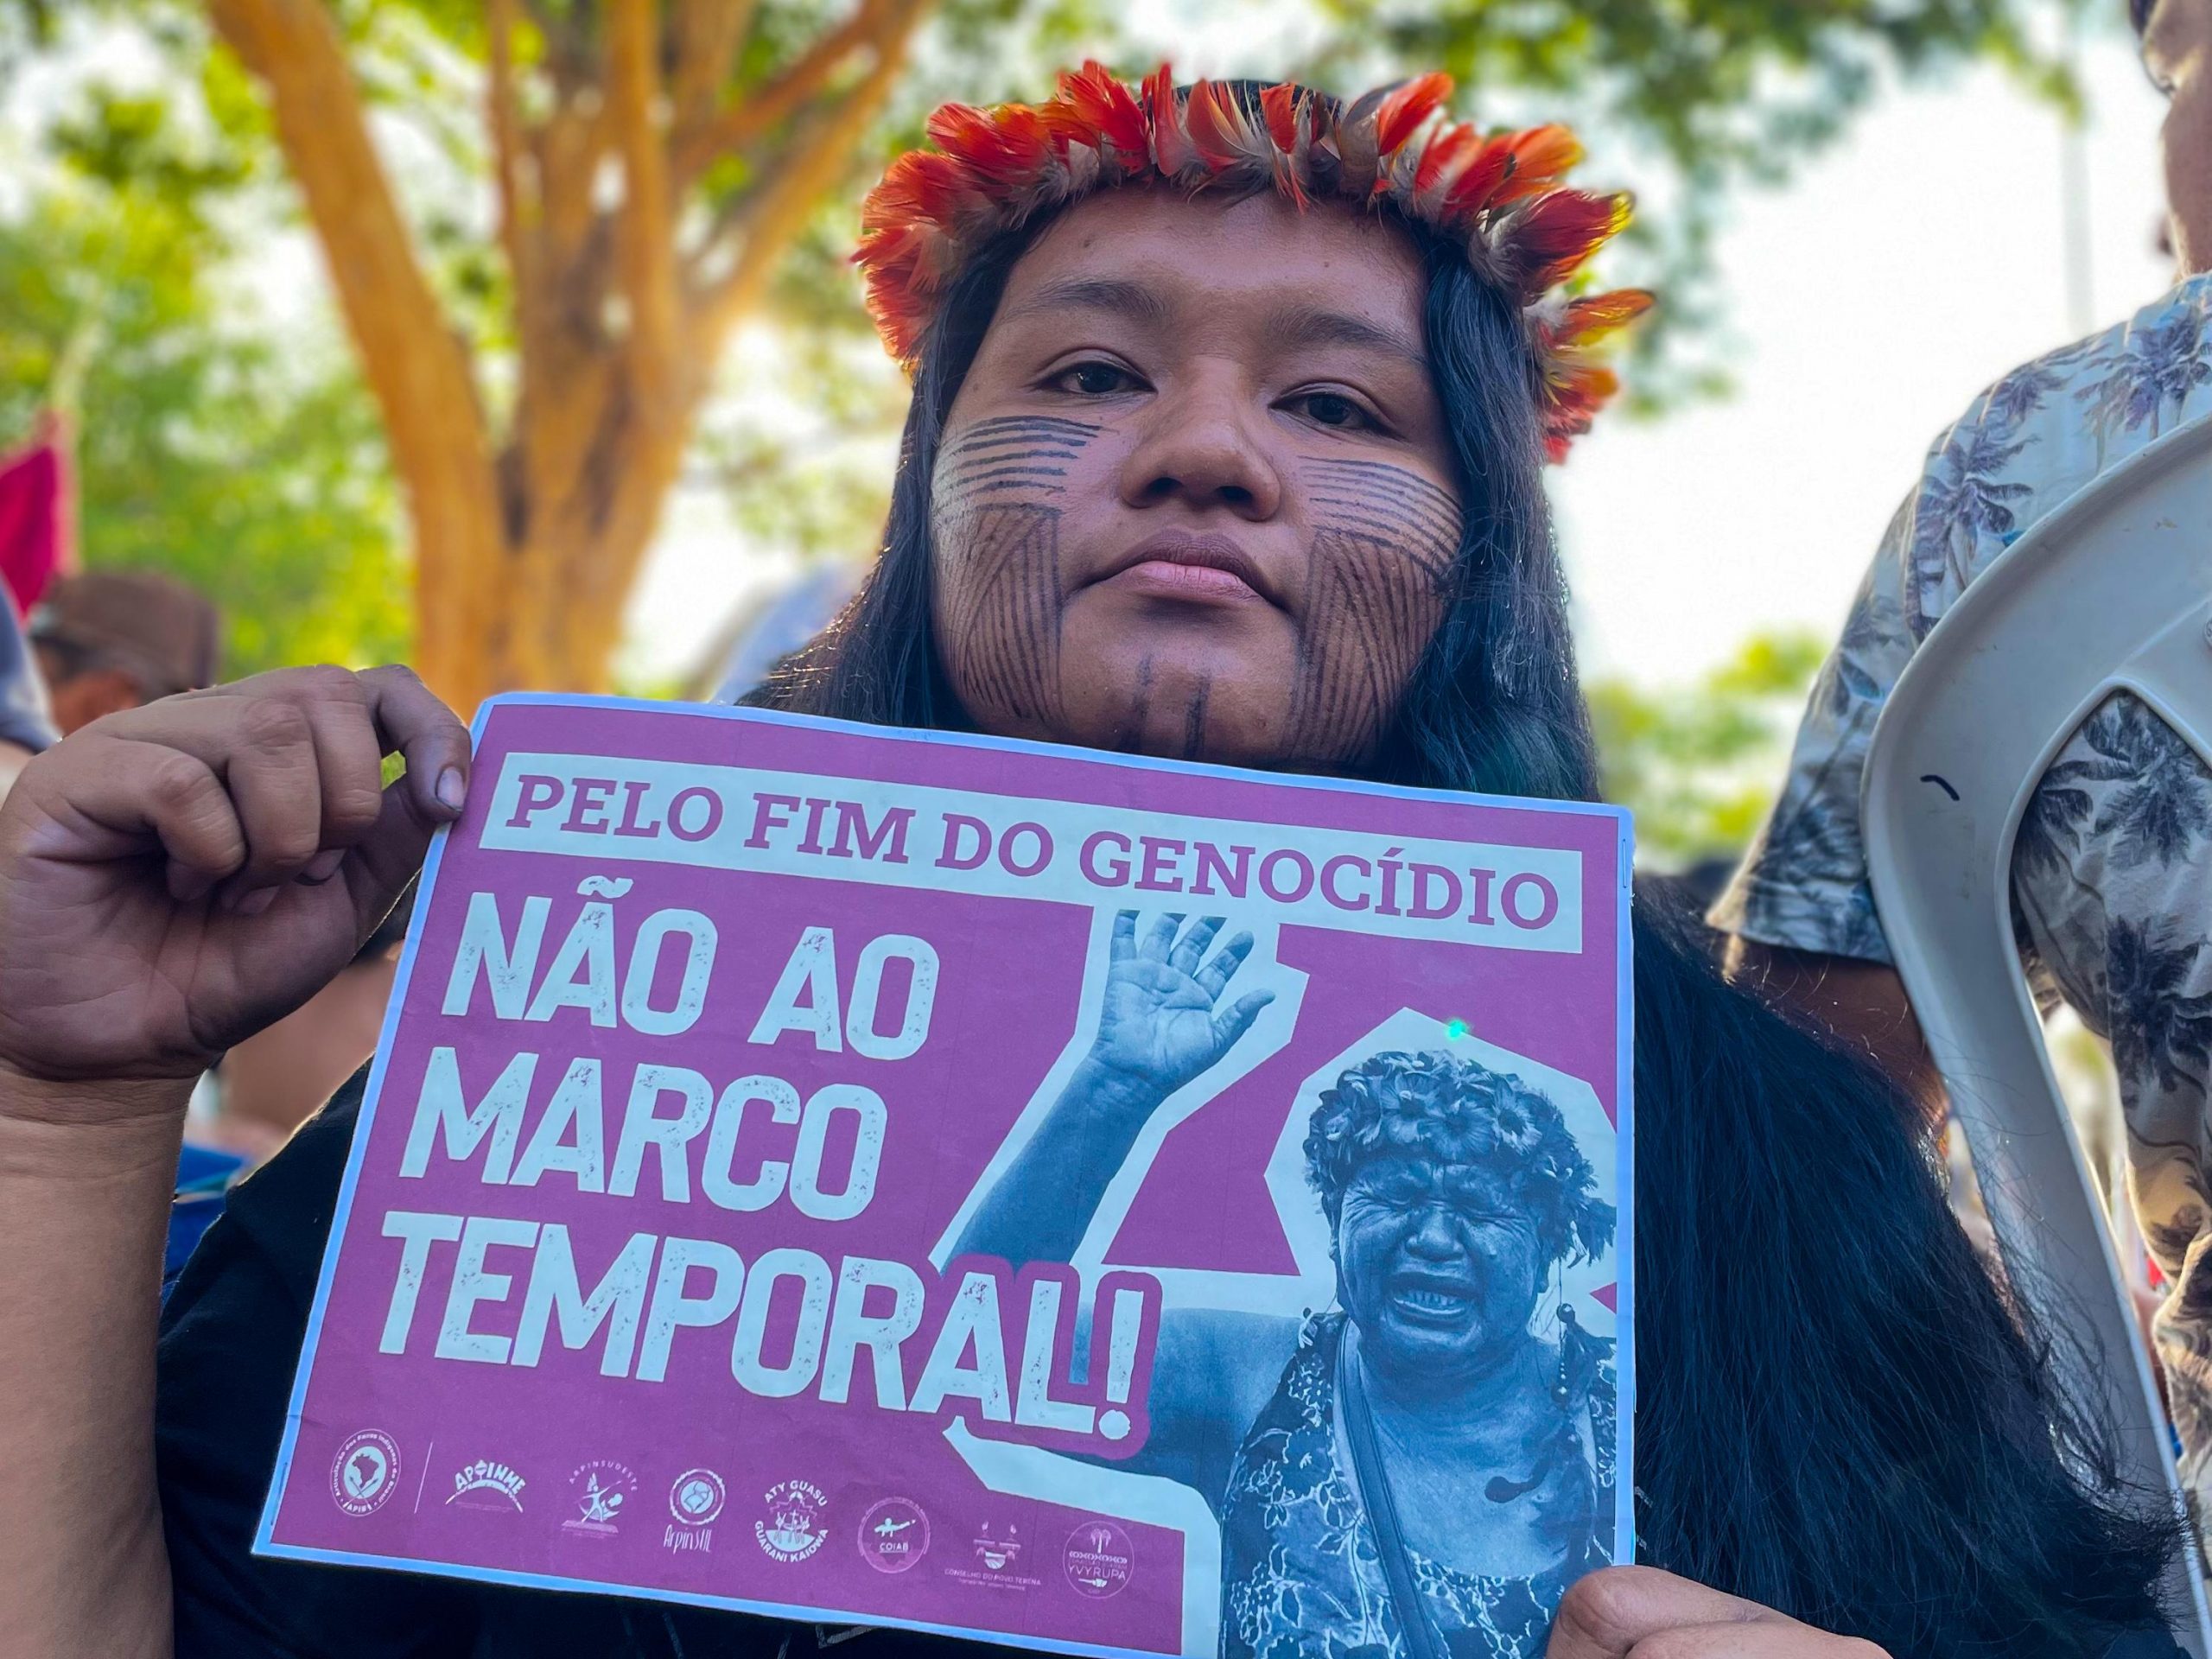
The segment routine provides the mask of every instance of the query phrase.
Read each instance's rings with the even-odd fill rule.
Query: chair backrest
[[[1899,679],[1877,727],[1864,785],[1863,812],[1872,882],[1882,925],[1968,1145],[2012,1282],[2072,1342],[2069,1383],[2082,1400],[2107,1408],[2126,1478],[2180,1501],[2171,1440],[2112,1244],[2056,1084],[2015,944],[2009,896],[2013,842],[2024,810],[2052,759],[2091,711],[2115,690],[2132,690],[2210,763],[2212,757],[2212,416],[2177,429],[2102,475],[1993,561],[1929,633]],[[2196,1611],[2182,1638],[2198,1659],[2212,1659],[2212,1629],[2197,1554],[2188,1550],[2176,1572],[2172,1600]],[[2195,919],[2212,936],[2212,915]]]

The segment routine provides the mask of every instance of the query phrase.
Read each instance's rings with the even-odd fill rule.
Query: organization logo
[[[701,1466],[686,1471],[677,1478],[670,1489],[669,1507],[673,1521],[664,1529],[663,1548],[674,1552],[711,1553],[713,1534],[712,1522],[721,1515],[726,1503],[726,1488],[720,1475]]]
[[[1069,1537],[1063,1553],[1063,1569],[1071,1585],[1080,1593],[1097,1599],[1113,1596],[1128,1586],[1134,1567],[1134,1545],[1127,1532],[1111,1521],[1097,1520],[1081,1524]]]
[[[825,1493],[805,1480],[787,1480],[770,1488],[762,1498],[767,1516],[755,1523],[755,1536],[763,1551],[772,1559],[785,1563],[804,1560],[817,1553],[828,1536],[821,1518],[829,1503]]]
[[[518,1513],[523,1510],[522,1493],[527,1480],[510,1466],[498,1461],[480,1459],[462,1465],[453,1475],[453,1489],[444,1500],[446,1506]]]
[[[562,1532],[575,1535],[607,1537],[615,1535],[625,1509],[635,1497],[637,1484],[635,1474],[626,1465],[613,1460],[599,1459],[581,1464],[572,1473],[569,1484],[572,1513],[560,1523]]]
[[[1025,1571],[1022,1564],[1027,1548],[1018,1524],[999,1525],[986,1518],[969,1542],[969,1557],[948,1563],[944,1569],[944,1576],[963,1582],[1001,1592],[1027,1592],[1042,1583],[1033,1572]]]
[[[365,1516],[378,1510],[396,1490],[402,1461],[394,1440],[378,1430],[362,1430],[350,1436],[341,1446],[333,1462],[330,1487],[335,1505],[348,1516]]]
[[[902,1573],[918,1564],[929,1549],[930,1529],[926,1516],[916,1503],[904,1497],[891,1497],[878,1503],[864,1514],[856,1539],[861,1554],[869,1565],[883,1573]]]

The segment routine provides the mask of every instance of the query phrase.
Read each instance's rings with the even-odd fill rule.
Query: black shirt
[[[250,1548],[276,1458],[292,1382],[359,1104],[364,1077],[358,1076],[266,1166],[237,1187],[179,1280],[162,1319],[156,1417],[159,1481],[173,1578],[176,1659],[521,1659],[556,1653],[593,1659],[799,1659],[828,1644],[849,1659],[938,1659],[1010,1649],[887,1630],[840,1639],[839,1631],[619,1597],[516,1588],[438,1577],[254,1556]]]

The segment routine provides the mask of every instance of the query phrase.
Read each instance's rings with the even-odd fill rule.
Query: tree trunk
[[[328,0],[205,0],[217,31],[268,92],[280,144],[303,197],[388,435],[414,535],[417,667],[433,689],[464,715],[490,693],[516,688],[606,690],[627,598],[643,565],[723,346],[881,107],[931,0],[860,0],[858,10],[736,107],[718,102],[753,14],[748,0],[671,0],[672,30],[663,33],[663,0],[599,0],[597,45],[561,41],[545,56],[552,109],[525,124],[514,85],[517,0],[486,0],[490,41],[486,108],[500,208],[500,239],[514,282],[518,388],[513,426],[502,442],[487,429],[467,346],[443,315],[378,160]],[[715,248],[678,255],[681,196],[717,155],[742,147],[760,181],[723,211]],[[862,54],[868,68],[842,92],[832,84]],[[600,200],[609,166],[623,186],[613,207]]]

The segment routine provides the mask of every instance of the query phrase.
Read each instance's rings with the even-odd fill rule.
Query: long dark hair
[[[1655,892],[1639,897],[1636,928],[1637,1559],[1886,1648],[1897,1659],[2101,1654],[2116,1633],[2163,1627],[2156,1586],[2179,1536],[2159,1497],[2124,1490],[2097,1419],[2064,1398],[2031,1313],[2004,1299],[1952,1217],[1920,1118],[1879,1075],[1782,1020],[1725,982]],[[1373,770],[1407,785],[1563,799],[1596,798],[1595,754],[1572,653],[1565,590],[1541,485],[1535,408],[1521,321],[1456,252],[1408,226],[1427,257],[1427,350],[1458,463],[1465,522],[1448,614],[1417,668]],[[931,623],[930,482],[946,416],[1033,227],[979,256],[947,298],[918,371],[883,550],[870,577],[846,612],[750,702],[866,721],[940,728],[966,723],[939,666]]]

